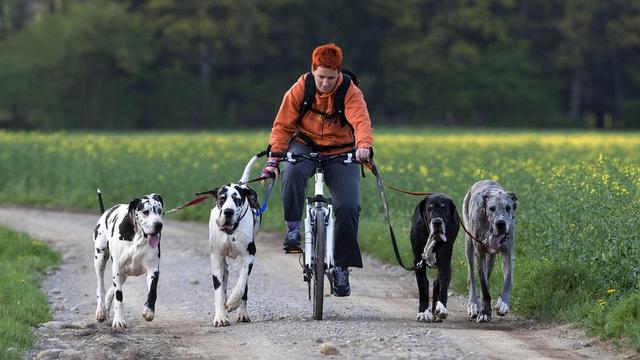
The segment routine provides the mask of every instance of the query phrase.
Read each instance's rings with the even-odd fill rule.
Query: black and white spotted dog
[[[501,293],[496,302],[495,307],[499,316],[505,316],[509,309],[514,267],[515,239],[515,213],[517,205],[517,199],[515,193],[505,191],[497,182],[490,180],[482,180],[474,183],[465,196],[463,206],[463,217],[469,231],[477,240],[472,239],[467,233],[465,237],[465,250],[468,266],[468,279],[469,291],[468,316],[478,322],[490,322],[492,313],[491,298],[489,288],[491,272],[498,252],[502,255],[503,284]],[[478,301],[474,272],[476,264],[481,286],[482,304]]]
[[[209,242],[211,253],[211,267],[214,290],[214,303],[215,309],[214,326],[229,326],[228,312],[232,311],[237,309],[237,322],[251,322],[246,307],[248,295],[248,278],[252,270],[256,252],[255,240],[260,224],[260,216],[256,214],[259,207],[256,191],[243,184],[249,179],[249,170],[258,158],[254,157],[247,165],[239,183],[232,183],[217,188],[209,192],[215,197],[216,203],[210,212],[209,231]],[[243,264],[237,281],[230,296],[227,298],[228,269],[226,257],[235,258],[240,257]]]
[[[432,301],[432,307],[429,306],[429,283],[425,267],[415,270],[415,274],[419,293],[419,310],[417,316],[417,322],[440,322],[446,318],[448,314],[447,308],[448,290],[451,278],[451,261],[454,243],[459,231],[460,226],[457,215],[455,204],[451,198],[441,193],[436,193],[427,196],[421,200],[414,211],[411,232],[411,241],[415,264],[422,261],[430,267],[438,268],[438,278],[433,282]]]
[[[163,227],[162,217],[163,207],[163,198],[157,194],[150,194],[133,200],[128,204],[118,204],[104,211],[99,219],[93,235],[95,246],[95,257],[94,264],[97,277],[97,300],[96,319],[101,322],[106,321],[114,295],[116,299],[114,309],[113,328],[119,329],[127,327],[124,317],[123,302],[123,285],[128,276],[138,276],[146,274],[148,290],[147,300],[142,315],[145,320],[152,321],[154,317],[159,272],[161,231]],[[105,268],[109,258],[112,259],[112,284],[105,298],[104,277]],[[101,209],[103,210],[101,195],[98,190],[98,197]]]

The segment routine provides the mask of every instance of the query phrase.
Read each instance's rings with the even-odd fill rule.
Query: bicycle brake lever
[[[347,156],[348,157],[340,162],[345,165],[347,164],[350,164],[354,162],[353,159],[353,154],[351,153],[346,153]]]
[[[298,161],[293,157],[293,153],[291,152],[287,152],[287,159],[286,161],[290,163],[294,164]]]

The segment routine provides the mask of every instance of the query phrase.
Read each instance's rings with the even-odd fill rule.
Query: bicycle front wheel
[[[323,310],[324,284],[324,260],[326,241],[326,228],[324,220],[324,213],[320,210],[316,212],[315,234],[313,248],[313,287],[313,295],[312,299],[313,303],[313,316],[314,320],[322,320]]]

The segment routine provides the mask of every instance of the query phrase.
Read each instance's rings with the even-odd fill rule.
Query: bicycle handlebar
[[[295,164],[302,159],[321,163],[326,162],[335,161],[337,160],[342,162],[342,164],[361,163],[355,159],[355,151],[351,151],[349,152],[331,155],[323,155],[317,152],[311,152],[308,154],[303,154],[305,153],[298,154],[290,152],[269,152],[268,155],[269,157],[278,158],[278,162],[286,161],[292,164]]]

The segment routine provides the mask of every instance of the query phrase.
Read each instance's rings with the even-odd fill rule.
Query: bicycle
[[[304,248],[302,254],[304,260],[303,266],[303,280],[308,283],[309,298],[312,302],[314,320],[322,320],[323,310],[324,284],[324,274],[329,280],[331,289],[333,289],[334,253],[334,219],[332,199],[324,196],[324,175],[323,164],[334,161],[339,161],[344,165],[357,163],[354,152],[331,155],[322,155],[316,152],[312,152],[308,154],[296,154],[289,152],[270,152],[268,157],[279,158],[279,162],[286,161],[294,165],[303,160],[315,162],[315,188],[313,197],[306,197],[306,216],[304,222]]]

